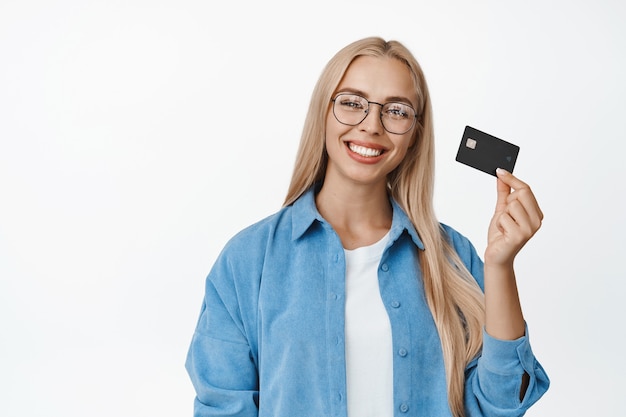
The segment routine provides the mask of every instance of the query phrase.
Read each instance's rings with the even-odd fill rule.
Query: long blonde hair
[[[484,304],[482,291],[448,241],[435,215],[433,204],[434,180],[434,133],[431,104],[427,85],[420,66],[409,50],[397,41],[386,41],[375,36],[357,41],[340,50],[327,64],[314,89],[304,127],[292,177],[284,205],[290,205],[312,186],[324,180],[328,157],[325,148],[326,117],[329,110],[332,96],[350,64],[359,56],[389,57],[400,60],[408,66],[412,75],[418,99],[419,122],[415,130],[413,144],[401,164],[389,175],[388,184],[390,194],[406,212],[416,228],[425,247],[419,254],[426,298],[440,337],[445,365],[449,405],[454,416],[464,417],[464,397],[465,367],[479,352],[482,346],[482,329],[484,322]]]

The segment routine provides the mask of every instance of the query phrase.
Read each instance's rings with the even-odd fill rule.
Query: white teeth
[[[379,156],[382,152],[382,150],[373,149],[351,143],[349,145],[349,149],[354,152],[362,156],[367,157],[372,157]]]

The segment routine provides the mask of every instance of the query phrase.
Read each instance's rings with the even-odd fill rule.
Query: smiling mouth
[[[352,143],[348,143],[348,146],[351,151],[361,156],[366,157],[376,157],[382,154],[384,150],[380,149],[374,149],[358,145]]]

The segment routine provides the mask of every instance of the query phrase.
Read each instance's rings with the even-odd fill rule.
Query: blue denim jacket
[[[317,211],[312,189],[290,206],[242,231],[229,241],[216,261],[206,280],[206,290],[201,312],[188,354],[186,366],[196,391],[195,416],[288,417],[347,417],[344,330],[345,270],[344,251],[339,237]],[[418,251],[424,247],[410,220],[393,200],[393,215],[390,239],[379,265],[379,281],[381,296],[391,322],[393,350],[394,410],[395,416],[450,416],[440,340],[423,292],[418,264]],[[520,416],[548,390],[549,380],[532,353],[527,335],[514,341],[497,341],[484,332],[483,353],[466,368],[465,400],[467,416]],[[451,228],[443,226],[456,250],[481,287],[483,283],[483,264],[470,242]],[[520,402],[520,386],[524,371],[530,375],[530,384],[524,397]]]

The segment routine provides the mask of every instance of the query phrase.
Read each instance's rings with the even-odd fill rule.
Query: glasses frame
[[[346,92],[340,92],[335,95],[331,100],[333,104],[332,108],[333,114],[336,120],[340,123],[344,125],[351,126],[356,126],[363,122],[367,117],[371,108],[371,104],[375,104],[380,106],[379,118],[383,129],[389,133],[394,134],[401,135],[405,134],[411,130],[415,125],[419,117],[417,111],[410,105],[406,103],[393,101],[385,103],[381,103],[367,100],[366,98],[358,94]],[[409,128],[403,132],[400,133],[391,131],[386,127],[383,118],[383,111],[384,106],[394,103],[398,103],[409,107],[414,111],[414,116],[411,124]],[[359,97],[363,99],[368,105],[367,109],[363,111],[364,114],[362,119],[358,122],[353,124],[349,123],[342,122],[338,117],[335,111],[335,107],[337,98],[343,95],[347,95]]]

